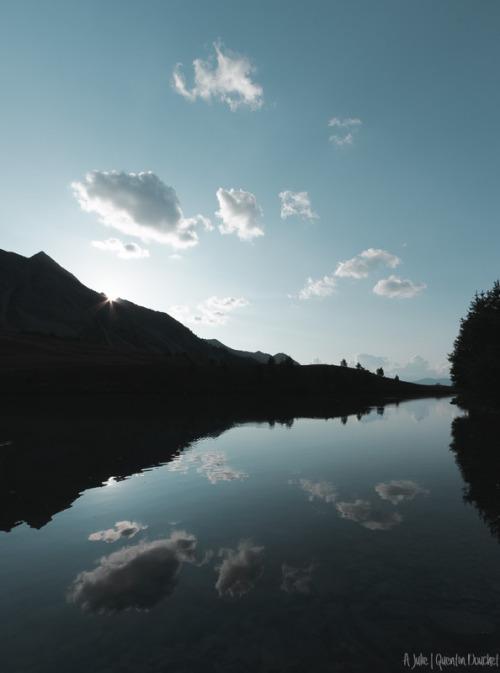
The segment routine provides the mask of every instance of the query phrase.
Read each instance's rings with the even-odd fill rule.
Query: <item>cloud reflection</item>
[[[79,603],[85,612],[100,614],[111,614],[125,610],[147,611],[172,593],[177,583],[178,575],[183,562],[193,563],[196,544],[196,537],[183,531],[176,531],[170,538],[126,547],[100,559],[99,564],[95,570],[80,572],[70,588],[67,598],[69,602]]]
[[[327,481],[313,482],[308,479],[300,479],[299,483],[301,488],[305,491],[308,496],[308,500],[312,502],[316,498],[329,503],[333,502],[337,499],[338,495],[337,489],[334,485]]]
[[[175,457],[169,467],[170,471],[182,472],[187,473],[192,464],[197,464],[196,471],[201,474],[205,474],[211,483],[214,484],[220,481],[233,481],[237,479],[241,480],[250,476],[242,470],[236,470],[228,465],[225,452],[214,452],[203,454],[182,454]]]
[[[396,505],[404,500],[411,500],[418,494],[428,494],[429,490],[422,487],[415,482],[408,480],[391,480],[390,482],[384,483],[379,483],[375,488],[376,491],[382,499],[390,501],[394,505]]]
[[[359,523],[366,528],[372,530],[389,530],[403,521],[403,517],[397,513],[386,513],[380,510],[375,510],[368,501],[358,499],[354,502],[340,502],[335,505],[342,517]]]
[[[94,532],[87,538],[92,541],[103,541],[107,543],[112,543],[122,538],[132,538],[141,530],[145,530],[148,526],[140,524],[136,522],[125,521],[115,522],[115,528]]]
[[[280,588],[287,593],[299,593],[308,594],[310,590],[310,584],[312,580],[312,572],[315,566],[312,562],[304,568],[297,568],[283,563],[282,567],[283,580]]]
[[[237,550],[229,549],[221,549],[219,553],[224,559],[221,565],[216,567],[219,576],[215,586],[220,596],[227,593],[232,596],[241,596],[249,592],[262,574],[263,568],[261,561],[261,554],[265,547],[252,546],[248,541],[239,543]]]

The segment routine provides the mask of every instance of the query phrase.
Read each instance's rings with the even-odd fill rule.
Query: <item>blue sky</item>
[[[447,374],[447,356],[475,290],[489,289],[499,276],[499,120],[500,4],[497,0],[341,0],[191,1],[85,0],[1,0],[0,69],[2,81],[0,247],[29,257],[42,249],[90,287],[174,315],[201,337],[216,338],[236,349],[286,352],[304,365],[316,361],[338,364],[341,358],[410,377]]]

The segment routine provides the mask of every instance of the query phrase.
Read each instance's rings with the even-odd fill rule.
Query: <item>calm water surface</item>
[[[450,448],[452,419],[462,413],[446,399],[425,399],[371,410],[369,414],[327,420],[300,418],[288,424],[248,423],[237,425],[217,436],[198,439],[164,464],[119,481],[111,475],[102,487],[87,490],[67,509],[54,515],[39,531],[23,524],[1,534],[1,671],[7,673],[243,672],[248,671],[406,671],[414,665],[414,655],[426,657],[414,670],[436,670],[439,656],[496,656],[500,649],[500,546],[474,508],[462,500],[463,481]],[[441,670],[494,670],[496,666],[478,667],[457,659]]]

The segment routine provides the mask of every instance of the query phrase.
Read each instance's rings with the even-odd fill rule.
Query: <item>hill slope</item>
[[[194,357],[208,357],[218,359],[231,359],[229,353],[214,347],[192,333],[189,329],[166,313],[154,311],[125,300],[110,301],[106,296],[87,287],[43,252],[27,258],[17,254],[0,250],[0,327],[10,332],[28,332],[75,339],[90,343],[129,349],[139,349],[157,353],[186,353]]]

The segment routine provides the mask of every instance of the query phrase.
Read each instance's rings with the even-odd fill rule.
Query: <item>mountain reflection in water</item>
[[[373,400],[352,399],[341,402],[313,396],[272,399],[261,397],[193,396],[178,399],[151,395],[76,395],[65,398],[52,396],[4,398],[0,412],[0,437],[8,438],[0,452],[0,530],[8,531],[23,522],[38,530],[47,524],[56,513],[67,508],[87,489],[100,486],[110,478],[118,481],[142,470],[172,461],[171,469],[184,470],[190,467],[182,462],[182,451],[194,441],[205,436],[216,437],[233,426],[247,422],[266,422],[272,427],[277,423],[291,428],[295,417],[342,418],[345,424],[349,415],[355,415],[358,420],[372,413]],[[218,464],[214,455],[212,464],[201,466],[210,480],[244,478],[244,474],[234,473],[229,466]],[[381,414],[384,408],[379,404],[376,413]]]

